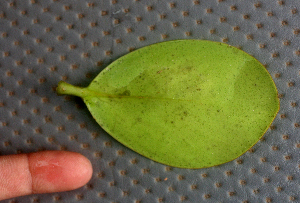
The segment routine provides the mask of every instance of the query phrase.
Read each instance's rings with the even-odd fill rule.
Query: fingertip
[[[92,166],[90,161],[85,157],[79,153],[63,151],[46,151],[44,152],[33,153],[28,155],[29,168],[31,173],[32,179],[32,183],[33,193],[39,193],[58,192],[76,189],[84,185],[91,179],[92,175]]]

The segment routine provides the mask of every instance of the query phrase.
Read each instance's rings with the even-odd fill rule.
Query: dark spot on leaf
[[[119,95],[122,96],[130,96],[130,94],[131,94],[129,90],[125,90],[124,92]]]

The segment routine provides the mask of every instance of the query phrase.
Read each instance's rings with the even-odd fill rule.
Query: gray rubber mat
[[[1,155],[32,152],[40,150],[67,150],[82,153],[92,162],[94,171],[92,179],[86,186],[73,191],[51,194],[34,195],[6,200],[2,202],[126,202],[130,203],[149,202],[249,202],[300,202],[299,186],[300,128],[300,113],[299,109],[300,91],[299,59],[300,55],[300,20],[299,16],[300,2],[295,0],[278,1],[274,0],[185,0],[80,0],[0,0],[0,151]],[[263,138],[251,150],[235,160],[216,167],[194,170],[173,168],[149,160],[121,145],[100,128],[79,98],[56,96],[55,88],[60,79],[76,85],[87,86],[99,72],[114,60],[133,50],[155,43],[175,39],[201,39],[224,42],[237,47],[252,55],[266,66],[277,86],[281,103],[281,109],[272,125]]]

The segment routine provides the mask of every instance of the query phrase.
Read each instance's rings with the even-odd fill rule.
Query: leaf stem
[[[72,84],[67,83],[63,81],[61,81],[58,83],[58,87],[56,89],[57,94],[62,95],[62,94],[78,96],[79,97],[84,97],[84,96],[86,93],[85,88],[80,87],[71,85]]]

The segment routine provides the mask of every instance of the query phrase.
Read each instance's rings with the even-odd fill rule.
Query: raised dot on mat
[[[103,35],[106,35],[104,36],[109,35],[110,35],[110,32],[108,31],[103,31]]]
[[[131,193],[129,191],[123,191],[123,196],[127,196]]]
[[[142,173],[144,173],[145,174],[150,172],[150,169],[146,168],[147,169],[142,169]]]
[[[292,64],[292,62],[288,61],[287,63],[286,61],[286,66],[291,66]]]
[[[100,178],[104,178],[105,177],[105,173],[103,172],[99,172],[98,174],[97,172],[97,177]]]
[[[64,37],[62,36],[57,36],[57,40],[60,41],[64,39]]]
[[[222,183],[218,182],[214,184],[216,185],[215,186],[219,188],[220,187],[222,186]]]
[[[23,33],[24,35],[28,35],[29,33],[29,31],[28,30],[24,30]]]
[[[152,11],[153,10],[153,6],[147,6],[147,11]]]
[[[89,8],[90,7],[94,7],[96,5],[94,4],[96,3],[92,2],[87,4]]]
[[[62,20],[62,17],[61,16],[57,16],[56,15],[55,20],[58,21]]]
[[[242,185],[246,185],[247,181],[246,183],[246,180],[241,180],[238,182]]]
[[[228,176],[231,176],[232,175],[232,171],[227,171],[224,173]]]
[[[195,0],[193,3],[196,5],[199,5],[200,3],[200,1],[199,0]]]
[[[283,41],[283,45],[287,46],[291,44],[292,43],[288,40],[284,40],[286,41]]]
[[[164,202],[165,201],[164,198],[160,197],[162,198],[158,198],[158,202]]]
[[[251,148],[247,151],[250,153],[254,153],[256,151],[252,148]]]
[[[96,27],[97,26],[97,22],[91,22],[90,25],[92,27]]]
[[[274,15],[273,12],[267,12],[267,16],[271,17],[272,16]]]
[[[254,168],[253,168],[249,171],[252,173],[256,173],[258,171]]]
[[[292,9],[291,8],[291,13],[294,14],[296,14],[298,12],[296,8]]]
[[[71,9],[71,6],[67,5],[65,5],[64,8],[66,11]]]
[[[145,189],[145,193],[151,193],[151,189]]]
[[[209,194],[204,194],[204,198],[207,199],[211,198],[211,195]]]
[[[76,16],[80,19],[81,19],[85,17],[85,15],[81,13],[80,13]]]
[[[252,34],[248,34],[247,36],[246,34],[246,38],[249,40],[253,40],[253,35]]]
[[[130,52],[134,51],[135,49],[135,47],[129,47],[128,50]]]
[[[139,41],[145,41],[146,38],[144,36],[140,36],[139,38],[138,36]]]
[[[77,194],[76,197],[77,200],[82,200],[84,197],[84,195],[82,194]]]
[[[279,6],[280,5],[284,5],[286,3],[283,1],[278,1]]]
[[[191,185],[191,189],[193,190],[197,189],[197,185]]]
[[[254,189],[253,192],[254,194],[258,194],[260,192],[259,189]]]
[[[138,16],[140,17],[136,17],[136,21],[138,22],[142,21],[142,17]]]
[[[49,12],[51,10],[48,8],[43,8],[43,12]]]
[[[238,163],[236,164],[243,164],[243,160],[239,159],[235,161]]]
[[[168,4],[170,5],[170,8],[175,8],[177,6],[175,5],[177,4],[173,3]]]
[[[39,23],[39,19],[33,19],[33,23],[35,24]]]
[[[270,36],[271,38],[276,37],[276,33],[272,32],[271,31]]]
[[[276,73],[275,76],[275,78],[280,78],[281,76],[281,74],[280,73]]]
[[[116,181],[111,181],[109,184],[111,187],[114,186],[116,186]]]
[[[292,201],[296,200],[296,197],[292,196],[291,197],[290,195],[289,200]]]
[[[247,14],[246,14],[242,16],[244,17],[242,18],[246,19],[250,19],[250,16]]]
[[[15,2],[11,2],[10,1],[9,6],[13,7],[17,4]]]
[[[171,192],[176,190],[175,189],[175,188],[171,186],[167,189]]]
[[[139,161],[135,158],[131,160],[132,165],[133,164],[137,164],[138,162]]]
[[[122,21],[119,19],[114,19],[113,22],[114,24],[118,24]]]
[[[125,155],[125,152],[122,150],[118,150],[117,153],[117,155],[121,156]]]
[[[168,35],[167,34],[163,34],[160,36],[164,39],[168,38]]]
[[[55,201],[61,201],[62,197],[57,195],[55,195],[54,198]]]
[[[108,11],[101,11],[101,15],[103,16],[108,15]]]
[[[155,25],[151,25],[150,27],[149,25],[149,30],[151,31],[155,30],[156,26],[155,28]]]
[[[53,29],[50,27],[49,27],[45,28],[46,33],[47,32],[49,32]]]
[[[63,126],[59,126],[57,127],[58,131],[64,131],[65,129],[65,127]]]
[[[233,30],[236,31],[240,30],[240,27],[239,26],[235,26],[234,25]]]
[[[10,146],[12,144],[8,141],[5,141],[4,144],[4,146]],[[2,124],[3,124],[3,123],[2,122]]]
[[[232,191],[228,192],[229,197],[230,196],[232,196],[236,195],[236,192],[235,191]]]
[[[125,13],[129,13],[130,11],[130,9],[128,8],[126,8],[122,11]]]
[[[282,20],[281,25],[284,26],[288,25],[288,22],[287,21],[283,21]]]
[[[172,25],[174,27],[178,27],[179,25],[179,23],[177,22],[173,22]]]
[[[102,66],[103,65],[103,61],[98,61],[96,62],[97,66]]]
[[[213,11],[213,9],[212,8],[208,8],[207,10],[206,8],[206,13],[212,13]]]
[[[257,26],[256,27],[259,29],[263,27],[263,24],[259,23],[255,25]]]
[[[165,19],[166,18],[166,14],[160,14],[160,19]]]
[[[186,17],[187,15],[188,17],[189,13],[188,11],[184,11],[183,10],[182,15]]]
[[[180,199],[181,201],[185,201],[189,198],[186,196],[181,196]]]
[[[185,179],[186,178],[182,175],[178,175],[178,180],[180,181]]]
[[[11,24],[13,26],[17,26],[18,24],[19,23],[15,20],[16,21],[12,21]]]
[[[261,7],[261,3],[259,2],[258,2],[254,4],[255,8],[260,8]]]
[[[229,39],[227,38],[223,38],[222,41],[223,42],[225,43],[228,42]]]
[[[260,162],[266,162],[266,160],[267,162],[266,157],[262,157],[260,160],[262,161]]]
[[[229,8],[233,11],[237,10],[237,7],[234,5]]]
[[[132,180],[133,184],[135,184],[135,185],[139,183],[139,181],[137,180]]]

